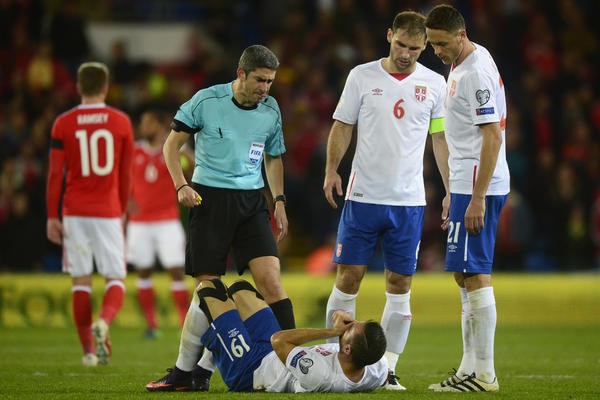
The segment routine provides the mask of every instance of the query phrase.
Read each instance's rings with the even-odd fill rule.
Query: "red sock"
[[[84,354],[91,353],[95,353],[94,342],[91,329],[92,319],[92,310],[90,298],[91,288],[87,286],[75,286],[72,288],[73,310],[73,315],[80,342],[83,348]]]
[[[183,326],[190,302],[188,289],[184,281],[172,281],[171,288],[172,294],[174,301],[180,320],[181,325]]]
[[[123,304],[125,287],[123,282],[116,280],[108,282],[105,293],[103,298],[102,307],[100,311],[100,316],[109,326],[121,308]]]
[[[155,309],[155,294],[152,281],[149,277],[144,279],[138,279],[137,284],[137,295],[139,303],[149,328],[157,328],[156,314]]]

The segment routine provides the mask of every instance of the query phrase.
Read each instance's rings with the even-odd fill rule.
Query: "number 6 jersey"
[[[63,215],[111,218],[120,217],[124,211],[131,191],[131,171],[133,148],[133,135],[130,119],[125,113],[103,104],[80,105],[58,116],[52,129],[50,148],[50,162],[47,192],[47,208],[48,218],[57,218],[63,179],[63,170],[66,165],[66,182],[63,203]]]
[[[425,194],[423,178],[423,155],[428,132],[436,133],[444,129],[433,125],[431,120],[437,120],[441,125],[444,112],[444,99],[446,84],[442,76],[430,70],[417,62],[415,71],[400,81],[382,68],[382,59],[357,66],[350,72],[333,118],[349,125],[357,124],[357,144],[346,194],[346,200],[376,204],[407,206],[416,206],[425,205]]]

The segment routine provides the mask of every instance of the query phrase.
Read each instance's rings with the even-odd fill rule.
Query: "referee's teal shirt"
[[[232,83],[215,85],[199,91],[178,109],[174,119],[186,126],[186,132],[195,134],[195,165],[192,181],[199,184],[212,187],[249,190],[262,188],[264,184],[261,172],[261,166],[264,152],[272,156],[278,156],[285,152],[282,129],[281,114],[276,100],[270,95],[253,107],[245,107],[234,101],[232,87]]]

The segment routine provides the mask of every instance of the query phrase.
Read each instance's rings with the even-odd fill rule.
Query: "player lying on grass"
[[[341,310],[333,315],[333,327],[324,329],[312,328],[281,330],[273,313],[258,291],[249,283],[243,280],[237,281],[228,288],[219,279],[203,280],[194,294],[186,324],[194,324],[191,334],[181,336],[180,352],[194,350],[199,354],[204,346],[212,352],[223,379],[230,391],[309,392],[359,392],[372,390],[385,384],[388,374],[387,362],[382,358],[386,347],[385,335],[380,325],[373,321],[357,321]],[[146,387],[149,391],[193,391],[192,364],[181,370],[175,365],[162,379],[148,383]],[[303,347],[304,343],[339,336],[339,343],[334,343]]]

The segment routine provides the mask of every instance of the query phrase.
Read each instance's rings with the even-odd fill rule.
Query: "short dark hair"
[[[398,29],[402,29],[407,31],[408,35],[412,37],[417,36],[421,36],[426,37],[425,23],[425,17],[421,14],[417,12],[411,11],[404,11],[399,13],[398,13],[394,19],[392,26],[392,32],[395,33]]]
[[[367,321],[362,335],[356,335],[352,343],[350,343],[352,348],[351,359],[356,368],[362,368],[365,366],[373,364],[383,357],[386,349],[386,340],[384,331],[380,324],[374,321]]]
[[[94,96],[100,94],[107,83],[109,78],[109,72],[108,68],[105,64],[98,62],[87,62],[80,65],[77,75],[77,81],[80,91],[83,96]]]
[[[266,68],[272,70],[277,70],[279,63],[278,59],[272,51],[266,47],[261,45],[253,45],[246,48],[243,52],[239,60],[238,67],[243,69],[247,74],[259,68]]]
[[[430,29],[443,30],[449,32],[456,32],[465,28],[465,22],[463,17],[460,12],[450,5],[443,4],[435,7],[429,12],[425,21],[425,26]]]

